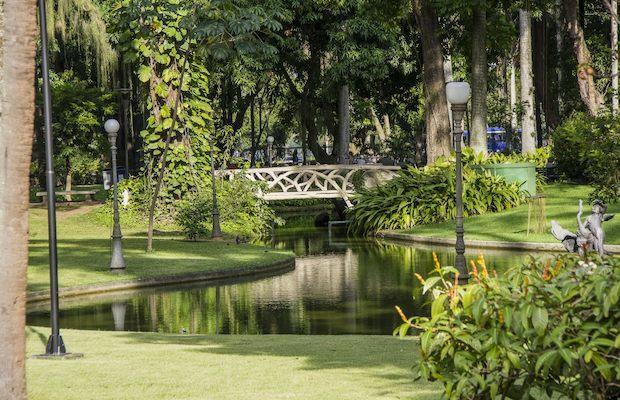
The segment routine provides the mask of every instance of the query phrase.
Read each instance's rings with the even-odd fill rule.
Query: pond
[[[330,235],[326,229],[318,228],[278,230],[268,245],[294,251],[297,257],[295,270],[275,276],[267,276],[162,288],[126,293],[115,293],[89,298],[61,299],[60,324],[62,328],[177,333],[218,334],[390,334],[400,321],[394,310],[395,305],[401,306],[407,314],[425,315],[428,311],[419,283],[414,276],[415,271],[426,277],[433,268],[432,252],[436,252],[443,265],[452,265],[454,260],[453,249],[445,247],[431,247],[349,238],[343,230],[336,230]],[[523,261],[527,254],[484,250],[487,265],[499,271]],[[31,325],[49,326],[48,304],[40,304],[29,308],[27,323]],[[478,250],[471,250],[468,259],[478,255]]]

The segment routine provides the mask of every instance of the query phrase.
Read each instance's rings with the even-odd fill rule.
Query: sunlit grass
[[[313,400],[372,399],[391,400],[400,399],[433,400],[439,398],[440,386],[424,382],[414,382],[414,373],[411,368],[418,357],[417,342],[411,339],[403,340],[387,336],[317,336],[273,335],[201,336],[64,330],[62,334],[69,351],[85,353],[82,359],[57,361],[32,359],[27,360],[27,371],[29,399],[61,400],[105,399],[142,400],[197,399],[232,400],[245,399],[294,399]],[[28,328],[28,355],[42,353],[48,333],[48,329]]]
[[[504,212],[477,216],[465,219],[464,223],[466,239],[521,242],[557,242],[550,232],[526,235],[528,211],[528,205],[526,204]],[[547,226],[550,230],[550,220],[555,220],[568,230],[575,231],[577,226],[576,217],[579,199],[584,200],[584,219],[590,212],[588,197],[592,189],[588,186],[564,184],[552,184],[545,189]],[[448,221],[443,223],[420,226],[410,230],[403,230],[404,233],[411,233],[425,236],[448,237],[454,237],[454,221]],[[612,244],[620,244],[620,215],[619,215],[604,225],[607,237],[606,242]],[[620,214],[620,202],[609,206],[608,213]]]
[[[73,206],[59,208],[58,219],[58,241],[59,281],[61,287],[103,283],[138,278],[238,268],[254,268],[290,258],[292,254],[282,250],[274,250],[258,246],[244,244],[238,245],[231,241],[201,242],[190,242],[172,234],[166,235],[157,235],[154,241],[154,253],[146,253],[146,235],[143,226],[124,230],[123,248],[127,266],[127,272],[121,276],[109,273],[110,249],[110,229],[100,224],[92,215],[96,207]],[[37,207],[30,210],[30,232],[28,290],[47,290],[49,283],[47,228],[47,209]]]

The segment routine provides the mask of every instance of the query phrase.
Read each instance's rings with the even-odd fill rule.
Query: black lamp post
[[[122,251],[122,236],[119,219],[118,198],[118,190],[117,185],[118,181],[116,156],[117,148],[116,143],[120,125],[118,121],[114,119],[109,119],[104,124],[104,128],[108,135],[108,139],[111,145],[112,167],[113,195],[113,222],[112,243],[112,254],[110,266],[110,271],[114,273],[124,273],[126,266]]]
[[[210,139],[210,154],[211,164],[212,186],[212,200],[213,204],[212,217],[212,233],[211,235],[212,239],[221,239],[223,235],[222,235],[219,215],[220,217],[218,202],[217,198],[216,177],[216,173],[215,169],[216,165],[214,155],[214,142],[212,136]]]
[[[456,246],[455,244],[456,256],[455,266],[459,273],[459,282],[464,284],[468,282],[469,276],[465,256],[464,257],[465,249],[463,219],[463,190],[462,167],[462,138],[463,134],[462,123],[463,118],[471,93],[470,85],[466,82],[449,82],[446,86],[446,92],[449,103],[450,101],[453,118],[453,135],[456,158],[456,230]]]
[[[43,86],[45,143],[46,163],[46,183],[48,215],[49,252],[50,274],[50,292],[51,308],[50,312],[51,332],[46,345],[45,354],[32,356],[36,358],[69,358],[82,357],[81,353],[67,353],[65,345],[60,334],[59,317],[58,274],[57,240],[56,219],[55,186],[56,181],[53,160],[52,104],[50,86],[48,50],[46,19],[46,9],[45,0],[38,0],[38,7],[40,23],[40,31],[42,58],[42,78]]]

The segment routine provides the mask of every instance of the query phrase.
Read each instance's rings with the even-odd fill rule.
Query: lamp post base
[[[58,335],[50,335],[46,347],[46,353],[32,356],[29,358],[36,359],[74,359],[83,357],[83,353],[67,353],[62,336]]]
[[[110,266],[110,271],[114,273],[124,273],[126,268],[124,257],[122,251],[122,235],[112,235],[112,254]]]

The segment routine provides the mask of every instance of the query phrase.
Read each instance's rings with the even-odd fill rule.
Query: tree
[[[487,26],[487,13],[485,4],[481,4],[473,8],[472,60],[471,62],[472,78],[472,112],[471,147],[478,153],[487,153],[487,81],[488,71],[486,41]]]
[[[536,126],[534,104],[533,66],[532,59],[532,30],[531,11],[524,9],[520,9],[519,13],[520,37],[519,35],[520,49],[521,87],[521,101],[523,110],[521,142],[522,146],[522,154],[534,153],[536,146]]]
[[[36,33],[35,0],[5,0],[0,3],[0,152],[2,159],[0,170],[0,224],[4,230],[3,238],[0,242],[0,335],[6,340],[0,351],[0,399],[26,399],[25,368],[25,327],[26,273],[28,262],[28,211],[29,171],[34,125],[34,92]]]
[[[427,155],[427,162],[431,163],[441,156],[449,156],[451,149],[451,133],[445,87],[445,79],[443,65],[444,60],[440,41],[438,35],[439,27],[437,15],[435,10],[428,0],[413,0],[413,11],[422,36],[423,67],[425,106],[425,111]]]
[[[580,20],[585,15],[580,15],[579,10],[579,4],[578,0],[564,0],[564,13],[565,21],[569,36],[572,41],[573,50],[578,66],[577,80],[581,99],[586,106],[591,115],[597,116],[604,105],[604,100],[603,96],[598,90],[595,83],[595,71],[592,65],[593,63],[592,57],[587,45],[582,24]]]
[[[91,79],[102,86],[111,82],[117,66],[117,53],[111,43],[110,36],[99,5],[95,0],[48,0],[46,4],[47,10],[47,31],[50,42],[51,53],[53,68],[58,72],[68,69],[72,69],[83,79]]]

